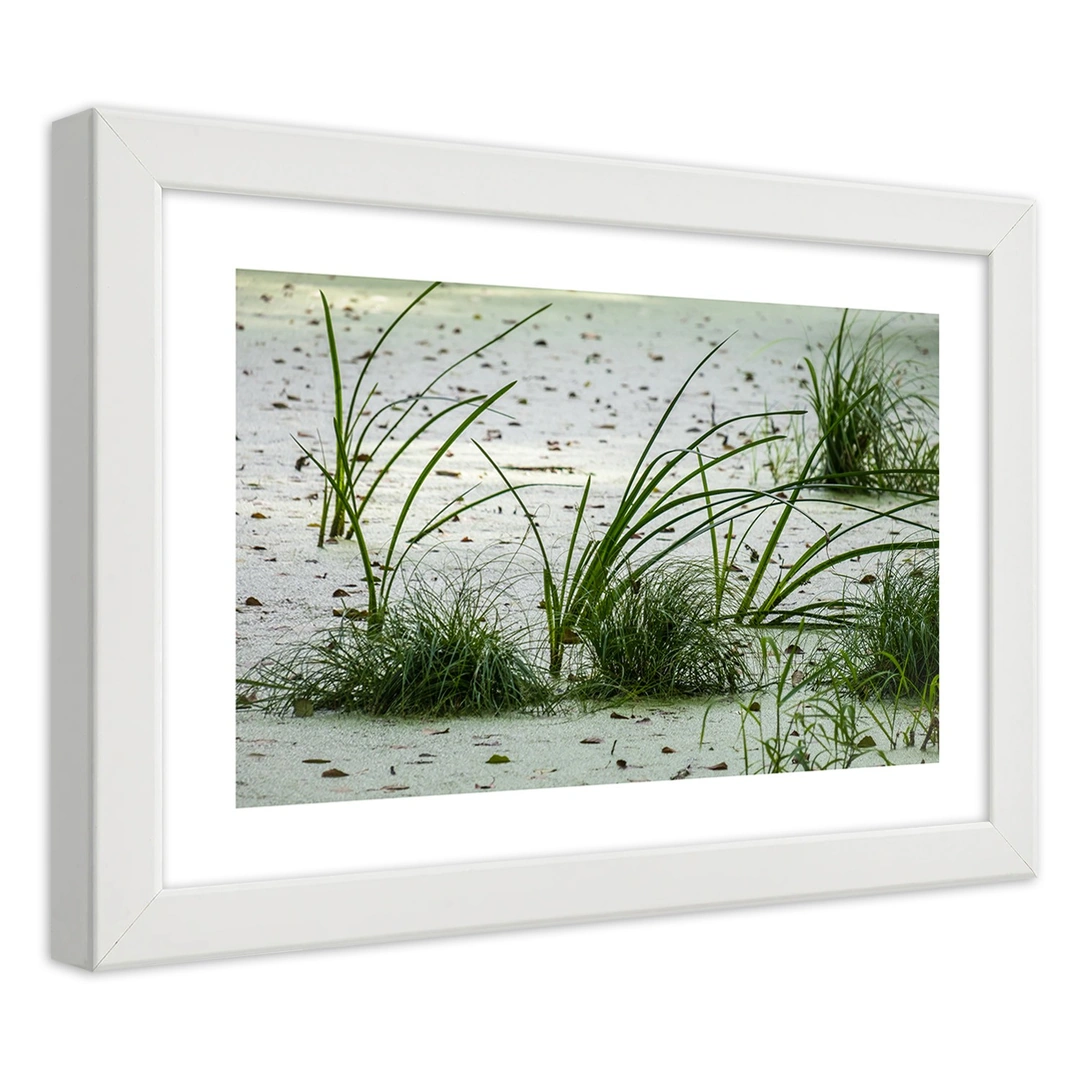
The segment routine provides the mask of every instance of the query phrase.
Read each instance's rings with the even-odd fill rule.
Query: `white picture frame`
[[[53,958],[91,970],[559,923],[1032,877],[1036,868],[1035,415],[1035,210],[1029,200],[818,180],[97,109],[56,121],[52,147],[51,925]],[[977,255],[989,261],[989,466],[988,817],[979,822],[550,857],[180,888],[162,885],[161,196],[165,190],[191,190]]]

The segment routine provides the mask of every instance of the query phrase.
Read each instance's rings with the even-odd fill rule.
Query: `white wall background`
[[[627,1076],[697,1073],[774,1077],[808,1069],[855,1077],[1065,1075],[1072,1066],[1077,956],[1077,773],[1072,517],[1079,339],[1076,317],[1078,214],[1073,161],[1076,90],[1071,36],[1050,2],[986,7],[945,3],[700,4],[674,0],[658,6],[555,0],[529,6],[484,1],[228,5],[195,0],[167,7],[102,0],[93,4],[18,5],[5,15],[3,216],[1,400],[8,425],[3,469],[9,525],[2,531],[6,630],[14,647],[4,650],[3,908],[7,1033],[0,1046],[16,1077],[72,1075],[94,1063],[113,1077],[354,1075]],[[210,964],[90,977],[47,960],[44,796],[46,199],[48,122],[92,103],[821,176],[1032,196],[1040,202],[1043,607],[1042,806],[1043,875],[1038,882]]]

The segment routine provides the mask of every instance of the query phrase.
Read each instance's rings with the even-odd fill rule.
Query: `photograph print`
[[[735,776],[935,764],[939,754],[938,583],[938,316],[931,314],[244,270],[236,272],[236,787],[239,807],[626,783],[729,780]]]

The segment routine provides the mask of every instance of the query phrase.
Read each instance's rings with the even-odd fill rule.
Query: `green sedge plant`
[[[386,617],[378,634],[371,634],[360,621],[343,618],[336,627],[260,662],[239,681],[246,697],[268,713],[306,715],[323,710],[358,712],[373,716],[430,717],[495,714],[503,711],[541,708],[553,700],[549,684],[532,659],[522,630],[505,626],[499,615],[499,592],[485,588],[476,574],[468,573],[445,588],[435,588],[423,582],[419,574],[411,575],[402,599]]]
[[[399,565],[400,545],[407,538],[406,522],[420,492],[440,460],[468,428],[516,385],[511,382],[490,394],[477,394],[462,398],[432,397],[432,390],[451,372],[550,307],[545,305],[440,371],[419,393],[371,408],[379,384],[367,384],[367,375],[381,347],[402,319],[441,283],[435,281],[410,302],[382,334],[366,358],[346,407],[342,371],[330,307],[326,294],[320,291],[326,326],[334,385],[334,455],[332,463],[294,439],[324,478],[324,496],[318,543],[324,545],[329,518],[329,538],[334,539],[346,533],[357,542],[367,591],[368,627],[379,627],[384,619],[391,588]],[[428,456],[400,505],[381,563],[376,566],[363,524],[363,515],[386,477],[401,458],[446,417],[459,422]],[[410,426],[401,430],[420,404],[436,400],[437,408]],[[458,508],[458,513],[496,496],[495,492]],[[374,436],[376,422],[385,416],[380,435]],[[369,468],[375,472],[368,484]]]
[[[937,493],[939,449],[936,434],[937,401],[920,386],[917,358],[902,350],[903,334],[879,316],[864,330],[857,328],[858,316],[845,309],[837,333],[825,350],[819,365],[804,357],[812,380],[808,399],[824,441],[822,460],[822,482],[844,488]]]

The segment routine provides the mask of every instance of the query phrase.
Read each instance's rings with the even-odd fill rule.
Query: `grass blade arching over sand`
[[[700,491],[693,485],[713,467],[738,454],[745,453],[780,436],[768,435],[707,459],[698,449],[727,424],[760,417],[753,413],[710,426],[687,446],[653,453],[660,435],[693,378],[729,339],[722,340],[691,370],[653,429],[630,474],[611,521],[597,537],[583,535],[584,515],[593,481],[587,480],[576,507],[565,558],[557,567],[534,514],[499,465],[482,446],[475,444],[495,469],[525,515],[543,561],[543,603],[548,625],[549,665],[552,675],[561,674],[565,646],[579,640],[577,625],[587,610],[606,594],[618,576],[624,574],[645,546],[676,522],[697,519],[692,527],[658,551],[644,556],[634,567],[635,574],[642,574],[693,539],[719,524],[715,511],[718,502],[727,510],[760,498],[762,493],[741,488],[711,489],[704,483]],[[687,458],[699,463],[662,491],[661,486]],[[628,574],[622,587],[628,587]]]
[[[334,385],[334,410],[333,421],[335,452],[333,468],[311,449],[294,439],[324,477],[324,495],[318,545],[323,546],[331,498],[334,506],[330,529],[331,540],[344,534],[346,520],[359,549],[368,597],[368,626],[377,627],[384,618],[390,591],[397,569],[397,546],[418,493],[440,459],[456,440],[515,385],[512,381],[493,393],[452,399],[409,430],[379,469],[365,492],[359,489],[365,472],[417,406],[431,399],[431,390],[452,371],[544,311],[551,305],[544,305],[440,371],[418,394],[390,402],[373,411],[364,427],[357,429],[376,393],[377,382],[367,390],[358,410],[357,403],[373,360],[393,330],[411,310],[442,283],[434,282],[413,299],[385,330],[367,356],[345,411],[342,373],[330,305],[324,291],[320,291],[327,332]],[[393,526],[391,541],[382,561],[382,576],[377,576],[361,517],[383,480],[404,455],[442,419],[464,409],[467,415],[430,455],[411,486]],[[369,450],[362,450],[376,420],[390,411],[398,414],[385,425],[386,430]]]

